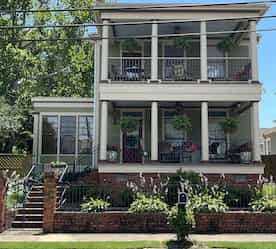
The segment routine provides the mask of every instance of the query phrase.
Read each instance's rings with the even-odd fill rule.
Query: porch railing
[[[158,64],[159,78],[165,81],[192,81],[200,79],[200,58],[196,57],[163,57],[159,57],[158,60]]]
[[[209,57],[208,60],[208,79],[215,81],[217,80],[238,81],[248,81],[251,77],[251,61],[249,58],[245,57]]]
[[[148,79],[150,79],[151,73],[151,58],[149,57],[109,57],[109,79],[110,79],[114,81],[144,81]]]

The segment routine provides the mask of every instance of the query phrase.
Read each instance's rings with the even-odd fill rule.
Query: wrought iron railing
[[[145,81],[150,78],[151,72],[151,58],[147,57],[110,57],[109,60],[109,78],[113,81]]]

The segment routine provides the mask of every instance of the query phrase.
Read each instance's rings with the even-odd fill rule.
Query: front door
[[[123,112],[123,117],[127,116],[128,117],[136,120],[137,121],[137,125],[135,129],[135,130],[127,132],[122,132],[122,150],[123,162],[134,163],[142,163],[143,153],[143,113],[141,112]]]

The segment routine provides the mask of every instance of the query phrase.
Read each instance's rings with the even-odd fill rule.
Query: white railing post
[[[209,144],[208,125],[208,102],[202,102],[201,105],[201,160],[204,161],[209,161]]]
[[[109,46],[109,28],[108,24],[109,22],[108,20],[104,20],[103,23],[104,24],[102,30],[102,48],[101,53],[102,51],[101,62],[101,80],[106,81],[108,80],[108,64]]]
[[[152,24],[152,30],[151,47],[151,80],[153,81],[157,81],[158,79],[158,25],[156,21],[155,20]]]
[[[206,21],[201,21],[200,24],[200,56],[201,64],[200,62],[201,70],[201,80],[203,81],[207,81],[208,79],[207,64],[208,66],[207,51],[207,26]]]
[[[152,102],[151,109],[151,160],[156,161],[158,160],[158,102]]]
[[[106,101],[102,101],[101,104],[101,121],[100,138],[100,160],[106,160],[107,158],[107,147],[108,129],[108,102]]]
[[[256,24],[256,20],[251,20],[250,23],[250,50],[251,64],[251,68],[252,76],[251,74],[252,80],[253,81],[258,81],[258,71],[257,54],[257,41]]]
[[[251,135],[253,158],[252,158],[254,162],[260,162],[261,160],[260,152],[259,135],[259,107],[258,102],[254,102],[252,103],[251,112],[251,126],[252,128]]]

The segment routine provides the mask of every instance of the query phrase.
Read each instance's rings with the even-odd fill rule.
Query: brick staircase
[[[14,220],[12,223],[12,228],[42,228],[43,221],[43,217],[44,195],[44,187],[42,186],[33,186],[27,198],[27,200],[24,205],[23,208],[18,209],[18,211]],[[59,186],[57,186],[57,202],[58,204],[62,191],[63,191],[63,187]]]

